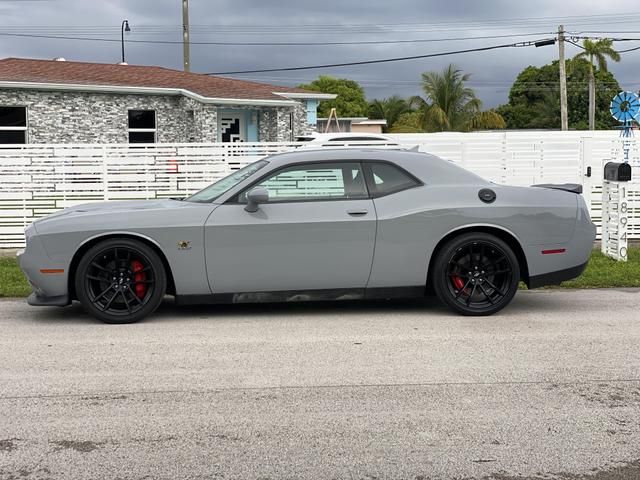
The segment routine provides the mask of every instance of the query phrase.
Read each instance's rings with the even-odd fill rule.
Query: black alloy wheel
[[[81,260],[76,271],[75,284],[77,297],[88,312],[105,323],[120,324],[136,322],[155,311],[162,301],[166,290],[166,276],[162,261],[152,249],[140,241],[125,238],[104,240],[87,251]]]
[[[502,309],[511,301],[517,290],[520,277],[520,270],[517,258],[510,247],[502,240],[492,235],[479,232],[464,234],[451,240],[440,250],[436,259],[432,279],[436,293],[440,300],[454,310],[464,315],[490,315]]]

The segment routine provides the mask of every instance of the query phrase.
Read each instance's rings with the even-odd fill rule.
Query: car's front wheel
[[[166,290],[166,275],[162,261],[154,250],[140,241],[124,238],[114,238],[100,242],[89,249],[80,260],[75,276],[75,289],[77,297],[87,312],[106,323],[119,324],[136,322],[155,311],[162,301]]]
[[[435,292],[440,300],[454,310],[464,315],[490,315],[497,312],[509,304],[517,290],[520,277],[520,270],[518,260],[512,249],[505,242],[494,235],[480,232],[464,234],[454,238],[445,244],[438,252],[431,278]]]

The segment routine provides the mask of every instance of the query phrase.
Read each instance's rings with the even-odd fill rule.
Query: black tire
[[[163,300],[166,290],[167,278],[162,261],[153,249],[142,242],[126,238],[112,238],[100,242],[92,247],[83,255],[76,270],[74,279],[76,295],[86,311],[103,322],[111,324],[124,324],[137,322],[155,311]]]
[[[513,251],[504,241],[493,235],[480,232],[461,235],[450,240],[439,250],[435,259],[431,280],[436,294],[443,303],[460,314],[472,316],[484,316],[494,314],[508,305],[517,291],[520,278],[520,270],[517,258]]]

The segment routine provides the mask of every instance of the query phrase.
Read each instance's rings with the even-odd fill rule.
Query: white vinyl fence
[[[167,198],[186,195],[202,188],[232,171],[268,155],[293,150],[305,144],[298,143],[218,143],[210,144],[100,145],[25,145],[0,148],[0,247],[19,247],[24,245],[23,229],[32,221],[65,207],[81,203],[108,200]],[[599,224],[601,217],[602,165],[609,161],[620,161],[623,157],[622,143],[617,132],[542,132],[525,132],[406,134],[392,136],[405,147],[419,145],[419,149],[453,161],[492,181],[517,185],[529,185],[539,183],[580,183],[585,185],[585,198],[589,204],[594,221]],[[630,211],[629,238],[640,238],[640,185],[630,190]],[[638,144],[634,140],[629,157],[640,178],[640,157]]]

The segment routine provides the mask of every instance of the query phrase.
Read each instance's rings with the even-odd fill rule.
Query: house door
[[[246,142],[246,128],[244,114],[226,113],[222,113],[220,119],[219,124],[220,140],[223,142]]]

